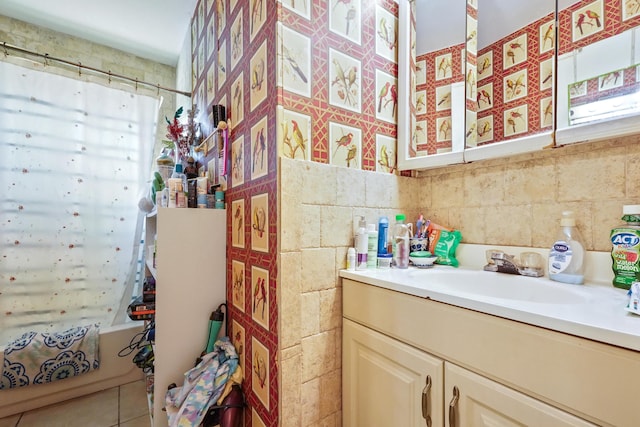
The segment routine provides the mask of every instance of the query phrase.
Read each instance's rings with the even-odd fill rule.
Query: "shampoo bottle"
[[[573,284],[580,284],[584,283],[584,263],[585,251],[582,238],[579,231],[576,226],[575,219],[572,211],[566,211],[562,213],[561,226],[558,236],[549,253],[549,265],[548,263],[549,278],[556,281]]]
[[[368,240],[366,225],[367,226],[365,217],[361,215],[355,240],[356,252],[356,270],[367,270]]]
[[[380,216],[378,224],[378,245],[377,254],[387,254],[388,252],[387,246],[389,238],[388,234],[389,224],[388,218],[385,216]]]

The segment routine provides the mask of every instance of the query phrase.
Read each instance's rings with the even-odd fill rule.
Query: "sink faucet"
[[[531,252],[526,252],[526,262],[522,263],[513,255],[506,254],[505,252],[497,250],[489,250],[487,253],[488,264],[484,266],[483,270],[512,274],[516,274],[535,277],[540,277],[544,275],[544,271],[542,267],[542,260],[539,254]]]

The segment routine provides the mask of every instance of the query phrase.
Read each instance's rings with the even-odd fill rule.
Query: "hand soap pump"
[[[585,251],[582,238],[578,229],[572,211],[565,211],[562,215],[560,232],[556,241],[551,248],[549,255],[549,278],[556,281],[572,284],[580,284],[584,283],[584,263]]]
[[[360,219],[356,236],[355,240],[356,252],[356,270],[367,270],[368,241],[367,226],[366,220],[364,216],[360,216]]]

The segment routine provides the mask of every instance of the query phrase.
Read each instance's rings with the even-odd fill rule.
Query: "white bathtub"
[[[127,322],[127,323],[100,329],[100,369],[76,377],[46,384],[22,387],[14,389],[0,390],[0,418],[30,410],[99,391],[142,379],[144,374],[132,361],[136,351],[125,357],[117,357],[120,350],[129,345],[134,335],[142,331],[144,322]],[[0,352],[0,368],[3,361],[3,352]]]

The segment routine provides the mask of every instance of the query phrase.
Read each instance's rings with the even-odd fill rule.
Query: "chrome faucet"
[[[532,252],[527,252],[522,254],[522,262],[517,259],[514,255],[510,255],[500,250],[488,250],[486,254],[488,263],[482,268],[486,271],[501,272],[501,273],[516,274],[535,277],[540,277],[544,275],[544,270],[542,266],[542,259],[539,254]]]

